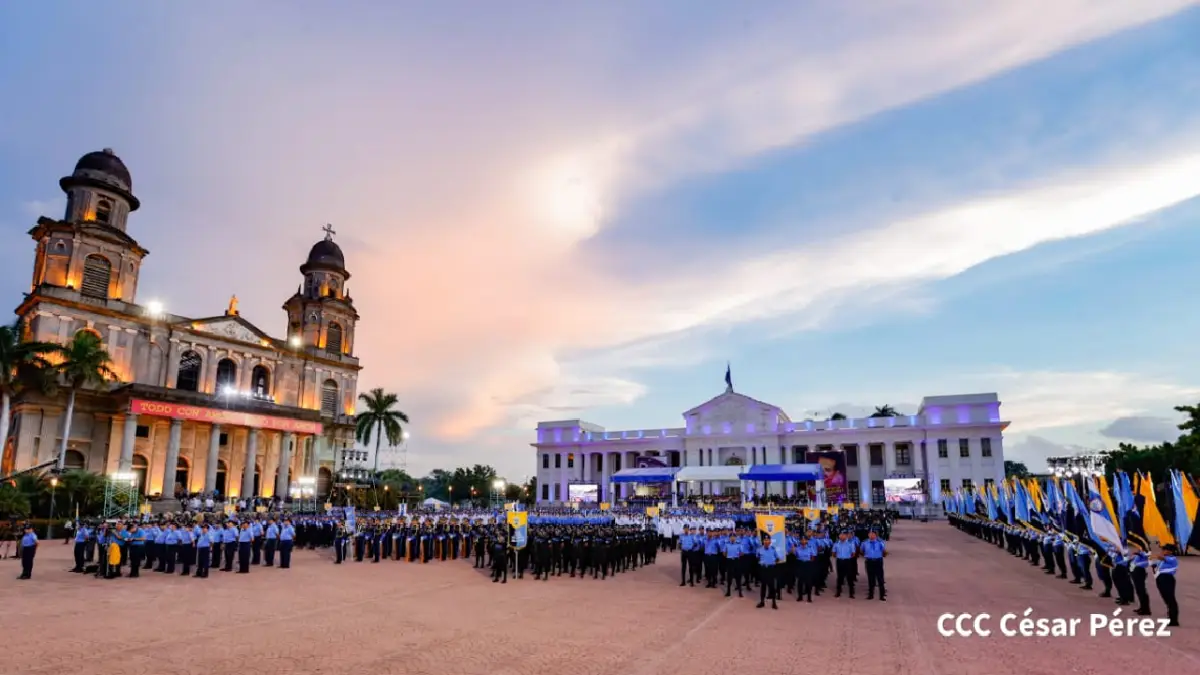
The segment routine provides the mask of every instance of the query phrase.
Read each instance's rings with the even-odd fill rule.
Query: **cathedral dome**
[[[124,162],[109,147],[102,150],[90,152],[84,155],[77,161],[72,175],[61,179],[59,184],[66,192],[71,186],[88,185],[98,188],[111,190],[127,199],[130,204],[130,211],[136,210],[140,204],[132,194],[132,182],[130,173]]]
[[[101,151],[89,152],[79,159],[74,170],[75,175],[99,174],[116,180],[127,190],[132,190],[132,184],[130,172],[122,160],[114,154],[112,149],[106,148]]]
[[[326,239],[316,243],[311,249],[306,262],[307,265],[314,265],[334,267],[340,270],[345,268],[344,256],[339,246],[331,239]]]

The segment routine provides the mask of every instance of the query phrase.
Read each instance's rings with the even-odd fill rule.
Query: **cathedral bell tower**
[[[299,268],[304,278],[301,288],[283,306],[289,317],[288,340],[296,347],[324,352],[328,357],[337,359],[343,356],[353,356],[355,326],[359,318],[346,287],[350,275],[345,268],[344,254],[332,238],[336,232],[328,225],[324,228],[325,238],[313,246],[305,263]]]
[[[87,154],[79,159],[72,174],[60,179],[59,184],[67,196],[66,210],[62,221],[42,217],[29,233],[38,244],[31,289],[46,286],[64,288],[94,302],[120,301],[134,303],[142,260],[149,253],[126,233],[128,215],[139,208],[141,202],[133,195],[130,172],[120,158],[108,148]]]

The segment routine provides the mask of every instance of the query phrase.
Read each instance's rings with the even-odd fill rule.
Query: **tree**
[[[358,412],[356,419],[356,440],[365,445],[369,444],[373,433],[378,430],[375,436],[375,447],[374,470],[378,474],[379,453],[382,440],[386,436],[390,447],[400,444],[403,439],[403,429],[400,423],[409,424],[409,417],[403,412],[392,408],[398,403],[398,398],[395,394],[387,393],[381,388],[375,388],[366,393],[360,394],[359,399],[364,405],[365,410]]]
[[[874,412],[869,416],[874,418],[893,417],[899,416],[897,412],[892,406],[886,404],[882,406],[876,407]]]
[[[840,412],[835,412],[830,416],[830,420],[837,421],[846,420],[847,416]]]
[[[82,515],[94,515],[98,507],[102,507],[105,490],[105,478],[99,474],[81,470],[71,470],[63,473],[60,477],[59,492],[67,497],[69,501],[68,514],[73,514],[77,504]]]
[[[1030,473],[1026,465],[1022,462],[1008,460],[1004,460],[1004,466],[1005,476],[1008,477],[1027,478],[1030,474]]]
[[[48,357],[60,351],[60,345],[24,340],[24,326],[19,319],[11,325],[0,327],[0,448],[2,448],[8,436],[10,422],[12,398],[24,388],[31,387],[49,393],[53,388],[53,367]]]
[[[528,480],[524,487],[524,491],[523,502],[530,503],[536,501],[539,488],[538,480],[536,476],[532,476]]]
[[[0,518],[7,518],[24,517],[29,515],[31,506],[28,498],[10,483],[6,482],[0,485]]]
[[[61,472],[64,466],[77,392],[81,389],[90,386],[100,386],[118,378],[112,367],[112,360],[98,336],[90,331],[79,331],[60,351],[63,360],[57,367],[69,390],[57,466],[57,470]]]

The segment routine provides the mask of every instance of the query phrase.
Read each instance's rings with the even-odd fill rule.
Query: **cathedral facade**
[[[59,184],[68,197],[63,219],[41,218],[29,233],[37,244],[31,289],[15,312],[23,321],[27,340],[64,343],[83,330],[98,336],[110,355],[119,381],[78,393],[67,441],[65,467],[104,473],[133,473],[145,495],[211,491],[227,497],[284,495],[301,478],[316,481],[318,494],[328,494],[337,455],[354,446],[354,419],[359,363],[353,352],[358,315],[345,285],[350,276],[330,227],[300,267],[302,284],[283,305],[287,320],[285,336],[275,337],[240,316],[235,296],[221,315],[194,318],[168,313],[155,303],[138,304],[138,278],[148,253],[128,230],[129,216],[140,207],[127,167],[110,149],[86,154]],[[0,465],[0,476],[57,460],[65,424],[66,391],[50,398],[26,389],[13,401],[13,418]]]

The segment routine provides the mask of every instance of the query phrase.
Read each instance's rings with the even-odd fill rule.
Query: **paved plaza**
[[[812,605],[785,601],[777,611],[755,609],[752,599],[727,599],[711,590],[678,587],[679,567],[676,555],[660,556],[658,564],[602,582],[561,577],[538,583],[529,577],[500,586],[463,561],[422,565],[394,562],[332,565],[329,552],[298,552],[291,570],[256,568],[248,575],[214,572],[208,581],[146,573],[142,579],[104,581],[67,573],[70,546],[44,542],[32,582],[17,582],[18,564],[5,560],[0,584],[0,634],[8,637],[0,673],[177,674],[372,673],[441,674],[699,675],[816,673],[823,675],[893,675],[909,673],[1034,673],[1199,672],[1200,653],[1200,558],[1183,558],[1180,582],[1183,626],[1169,638],[1086,637],[1087,614],[1114,610],[1112,603],[1057,579],[940,523],[899,523],[887,563],[890,594],[886,603],[821,596]],[[1029,606],[1039,617],[1085,616],[1080,638],[944,638],[937,632],[937,618],[945,612],[1022,612]],[[1155,615],[1163,615],[1163,604],[1152,589]]]

